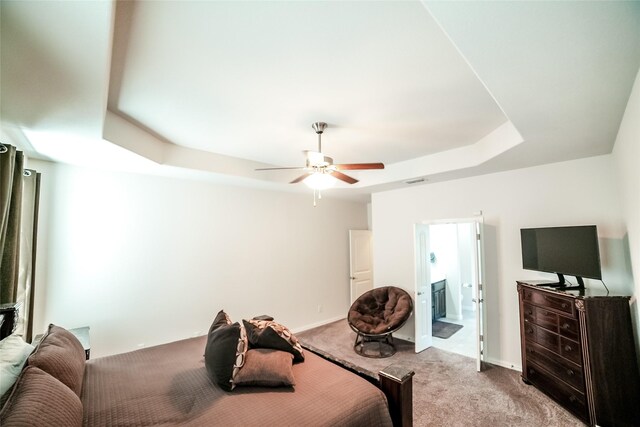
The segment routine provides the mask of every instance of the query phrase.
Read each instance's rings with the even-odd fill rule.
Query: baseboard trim
[[[318,327],[326,325],[330,323],[337,322],[335,321],[346,319],[346,317],[344,316],[337,316],[337,317],[326,319],[322,321],[311,324],[305,325],[294,329],[291,331],[295,334],[299,333]]]
[[[499,366],[519,372],[522,372],[522,367],[519,365],[507,362],[503,360],[501,360],[490,358],[485,357],[484,362]]]
[[[406,335],[402,334],[393,333],[393,338],[396,339],[396,338],[402,340],[414,343],[415,342],[413,337],[411,336]]]

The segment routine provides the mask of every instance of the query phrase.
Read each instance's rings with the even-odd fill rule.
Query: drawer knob
[[[562,303],[562,308],[567,308],[568,306],[568,304],[566,303]]]
[[[571,346],[569,345],[565,345],[564,350],[568,352],[569,352],[573,350]]]
[[[570,325],[568,323],[564,323],[562,326],[562,328],[566,330],[570,328]]]
[[[572,403],[576,402],[576,400],[577,400],[575,396],[571,395],[569,397],[569,401]]]
[[[526,350],[528,351],[528,352],[532,354],[535,353],[534,349],[530,348]]]
[[[533,333],[533,329],[532,328],[528,328],[527,331],[527,333],[531,334]]]
[[[528,310],[527,314],[532,315],[533,313],[533,311],[532,310]]]
[[[529,368],[529,374],[535,374],[535,370],[533,368]]]
[[[570,369],[567,370],[567,375],[572,376],[574,375],[574,371]]]

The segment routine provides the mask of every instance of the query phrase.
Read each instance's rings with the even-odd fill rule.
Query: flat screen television
[[[541,228],[529,228],[521,229],[521,238],[523,269],[554,273],[558,275],[558,282],[550,285],[567,288],[568,286],[563,275],[575,276],[578,283],[577,288],[585,289],[583,278],[602,279],[597,229],[595,225],[587,225],[585,226],[549,227]]]

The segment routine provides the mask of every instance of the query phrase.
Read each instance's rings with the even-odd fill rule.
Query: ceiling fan
[[[294,184],[303,181],[308,185],[315,190],[320,190],[330,187],[337,179],[350,184],[358,183],[358,180],[341,172],[341,170],[357,170],[384,169],[384,163],[361,163],[339,164],[333,164],[333,158],[326,156],[322,153],[321,136],[324,131],[327,127],[327,123],[323,122],[314,122],[312,127],[318,135],[318,151],[305,151],[306,163],[304,167],[285,167],[263,168],[256,169],[256,171],[269,170],[302,169],[306,171],[304,174],[293,180],[289,183]]]

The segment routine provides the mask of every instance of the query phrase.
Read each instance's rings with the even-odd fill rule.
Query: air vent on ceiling
[[[418,178],[416,179],[405,181],[406,184],[415,184],[424,182],[427,180],[424,178]]]

